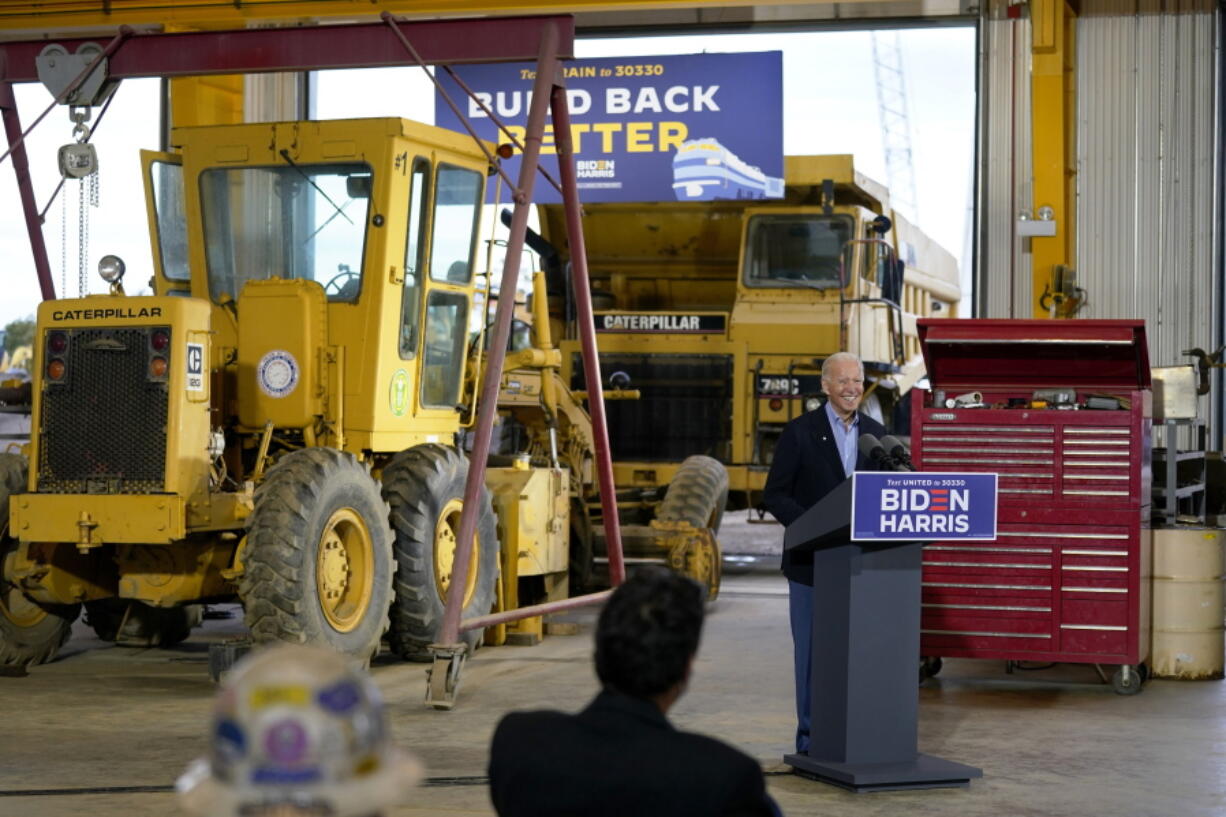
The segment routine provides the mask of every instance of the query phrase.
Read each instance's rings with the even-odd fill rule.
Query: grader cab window
[[[431,256],[430,273],[432,280],[465,285],[472,279],[474,236],[477,228],[481,200],[484,190],[484,178],[473,170],[443,164],[438,167],[433,225],[431,240]]]
[[[794,214],[790,215],[753,215],[748,226],[745,263],[745,283],[752,287],[838,288],[840,284],[839,264],[843,245],[852,236],[853,221],[847,216],[812,216]]]
[[[372,178],[370,166],[358,163],[209,169],[202,174],[200,182],[210,296],[217,302],[225,295],[236,300],[246,281],[278,278],[316,280],[323,286],[330,302],[355,303],[361,290],[365,234]]]
[[[410,181],[409,210],[404,267],[404,281],[402,295],[402,315],[399,350],[401,359],[409,359],[415,355],[420,321],[421,270],[423,255],[422,251],[428,199],[427,188],[429,177],[429,163],[423,159],[416,159]]]
[[[182,165],[176,163],[157,161],[149,165],[156,215],[157,245],[164,277],[172,281],[182,282],[190,280],[190,271],[188,259],[186,219],[184,205],[184,191]]]

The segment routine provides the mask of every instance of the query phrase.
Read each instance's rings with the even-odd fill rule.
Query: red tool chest
[[[924,656],[1118,664],[1114,687],[1125,694],[1139,690],[1149,652],[1149,533],[1151,417],[1150,371],[1143,320],[997,320],[921,319],[917,324],[931,388],[915,392],[912,408],[912,457],[919,471],[998,472],[998,538],[992,541],[937,541],[924,546],[920,651]]]

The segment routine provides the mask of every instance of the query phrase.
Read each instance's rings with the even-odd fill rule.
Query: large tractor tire
[[[187,639],[193,628],[201,624],[203,617],[203,605],[195,604],[166,608],[156,607],[137,601],[112,598],[86,603],[86,621],[93,629],[99,639],[130,647],[172,647]]]
[[[394,567],[386,506],[381,497],[378,483],[352,455],[328,448],[306,448],[281,457],[255,491],[254,508],[248,520],[239,593],[245,608],[245,620],[256,643],[277,641],[321,644],[366,663],[377,653],[388,622]]]
[[[697,528],[709,527],[714,534],[718,532],[727,502],[729,489],[729,479],[726,469],[718,460],[702,455],[694,455],[684,460],[669,485],[655,517],[663,522],[685,521]]]
[[[450,586],[469,460],[454,448],[428,443],[398,453],[383,471],[383,495],[390,507],[397,567],[389,637],[390,648],[405,660],[428,661],[431,657],[427,647],[439,638],[447,590]],[[476,526],[476,542],[469,564],[461,618],[487,614],[494,603],[499,565],[499,547],[495,515],[488,490],[483,486]],[[483,632],[478,629],[461,634],[471,653],[478,646]]]
[[[17,541],[9,536],[8,525],[9,501],[11,495],[25,491],[27,470],[24,458],[13,454],[0,454],[0,664],[10,666],[30,666],[50,661],[69,638],[71,627],[79,613],[80,605],[40,605],[32,600],[16,585],[8,580],[11,558],[17,547]]]
[[[707,589],[708,601],[714,601],[718,596],[722,572],[722,558],[716,537],[727,503],[729,491],[729,479],[725,466],[711,457],[696,455],[684,460],[670,484],[655,517],[661,523],[685,522],[702,532],[687,543],[683,552],[670,552],[670,564],[677,570],[701,583]]]

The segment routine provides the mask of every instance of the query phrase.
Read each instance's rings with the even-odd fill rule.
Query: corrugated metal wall
[[[1077,23],[1078,191],[1078,243],[1076,265],[1088,298],[1080,318],[1137,317],[1146,318],[1153,366],[1188,363],[1180,351],[1193,347],[1213,349],[1220,340],[1220,276],[1216,270],[1217,111],[1215,93],[1217,24],[1212,1],[1142,2],[1137,13],[1120,17],[1118,1],[1085,0]]]
[[[1031,137],[1029,59],[1031,40],[1028,19],[1004,19],[1004,2],[984,4],[988,10],[980,29],[980,91],[979,144],[980,165],[975,288],[975,317],[1029,317],[1031,284],[1031,258],[1027,241],[1016,240],[1014,224],[1019,210],[1031,210]]]
[[[1216,86],[1218,21],[1212,0],[1142,0],[1131,15],[1120,15],[1111,0],[1086,0],[1077,24],[1078,186],[1078,274],[1089,297],[1080,317],[1140,317],[1146,319],[1151,365],[1160,366],[1191,363],[1181,351],[1199,346],[1211,352],[1222,340],[1222,285],[1220,264],[1218,107]],[[1200,398],[1200,414],[1209,423],[1209,447],[1221,448],[1223,392],[1220,374],[1209,397]],[[1184,429],[1177,446],[1192,447],[1192,436]]]
[[[1214,350],[1223,340],[1220,198],[1220,145],[1217,79],[1220,23],[1214,0],[1143,0],[1125,5],[1115,0],[1082,0],[1077,25],[1077,272],[1088,299],[1078,318],[1145,318],[1153,366],[1190,362],[1180,351],[1193,347]],[[1030,317],[1031,260],[1026,240],[1015,237],[1017,213],[1031,209],[1029,91],[1029,19],[1006,20],[1004,0],[986,3],[981,32],[981,160],[975,314],[980,317]],[[1219,440],[1223,397],[1219,375],[1211,406],[1202,399],[1202,415],[1212,423],[1211,441]]]

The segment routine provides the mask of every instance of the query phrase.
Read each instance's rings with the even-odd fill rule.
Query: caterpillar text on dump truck
[[[477,412],[483,346],[469,318],[483,276],[475,275],[478,221],[490,161],[471,140],[446,130],[395,118],[207,126],[174,129],[171,152],[143,154],[155,271],[152,296],[124,296],[121,263],[109,256],[102,267],[112,293],[41,304],[35,344],[33,426],[27,457],[0,454],[0,509],[8,509],[9,533],[0,543],[0,663],[25,665],[52,658],[84,605],[88,622],[105,639],[167,645],[186,638],[203,602],[240,599],[254,640],[323,643],[363,661],[375,654],[383,637],[404,658],[425,658],[438,633],[455,554],[468,465],[463,439]],[[566,596],[571,575],[587,580],[592,562],[593,434],[590,418],[560,376],[561,356],[542,328],[527,347],[508,352],[498,401],[500,412],[524,433],[490,460],[463,597],[465,618]],[[700,545],[713,537],[682,525],[660,533],[661,547],[692,536]],[[541,326],[546,328],[544,275],[535,279]],[[465,633],[470,649],[483,632]]]
[[[864,361],[867,377],[865,408],[905,434],[909,391],[925,372],[914,323],[918,316],[954,317],[960,293],[956,259],[889,207],[887,190],[854,169],[851,156],[786,156],[784,197],[780,199],[585,205],[585,230],[602,370],[608,397],[619,397],[618,388],[639,397],[609,403],[610,437],[619,502],[630,522],[651,519],[690,455],[702,455],[727,465],[731,508],[753,507],[759,499],[777,437],[788,420],[821,403],[821,361],[838,350],[852,351]],[[543,238],[559,248],[558,268],[566,261],[561,207],[540,207]],[[576,341],[561,342],[563,372],[575,388],[584,388]],[[556,287],[551,313],[564,337],[575,314]]]

